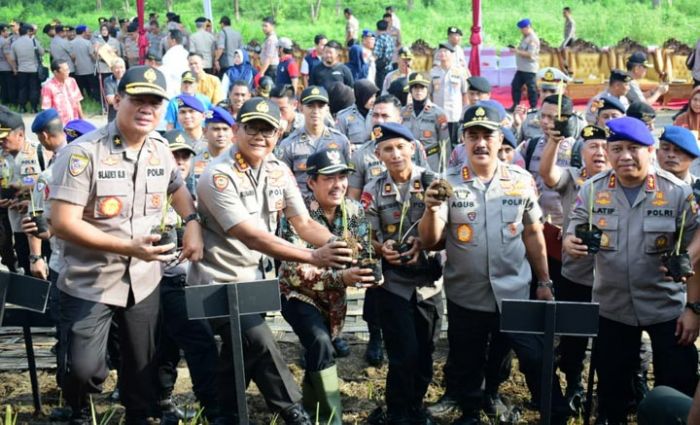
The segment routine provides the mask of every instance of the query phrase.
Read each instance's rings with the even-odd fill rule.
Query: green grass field
[[[659,8],[653,9],[651,0],[482,0],[484,43],[501,47],[516,42],[520,36],[514,24],[523,17],[531,17],[535,30],[550,43],[558,45],[562,39],[563,20],[560,9],[565,6],[572,6],[577,24],[578,36],[601,46],[614,44],[625,36],[648,45],[659,45],[672,36],[691,45],[700,37],[700,10],[697,0],[676,0],[670,5],[664,0]],[[386,5],[394,4],[402,23],[403,39],[409,42],[421,38],[433,46],[444,39],[447,26],[455,25],[464,29],[466,44],[471,23],[471,1],[434,0],[430,6],[424,5],[423,0],[416,0],[412,10],[407,10],[405,1],[393,0],[323,0],[318,21],[313,23],[310,18],[310,7],[312,0],[269,0],[263,1],[241,0],[241,19],[233,26],[242,31],[245,40],[264,37],[260,28],[260,18],[275,11],[278,22],[278,34],[290,37],[303,47],[311,47],[314,34],[323,33],[332,38],[343,39],[345,22],[341,12],[344,7],[352,7],[363,28],[374,28]],[[7,0],[0,0],[0,23],[16,18],[42,25],[55,18],[72,25],[81,23],[95,26],[99,16],[131,17],[135,15],[135,0],[102,0],[103,10],[95,10],[95,0],[53,0],[16,2]],[[192,29],[194,19],[204,13],[200,0],[173,0],[175,12],[181,15],[183,23]],[[233,16],[233,0],[212,0],[215,22],[222,15]],[[146,5],[147,12],[159,12],[162,23],[165,18],[165,0],[150,0]],[[340,14],[336,15],[336,4],[340,5]],[[125,1],[131,5],[129,10],[124,9]]]

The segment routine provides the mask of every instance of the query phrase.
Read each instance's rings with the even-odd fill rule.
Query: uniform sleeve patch
[[[76,177],[83,173],[89,164],[89,158],[83,154],[77,153],[72,153],[69,159],[69,172],[71,176]]]
[[[228,186],[229,182],[229,177],[225,174],[219,173],[213,175],[213,183],[215,188],[220,192],[224,191]]]

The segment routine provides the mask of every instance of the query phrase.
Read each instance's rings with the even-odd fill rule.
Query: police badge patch
[[[83,173],[87,167],[89,163],[89,158],[82,154],[76,153],[72,153],[69,159],[69,172],[71,176],[76,177]]]

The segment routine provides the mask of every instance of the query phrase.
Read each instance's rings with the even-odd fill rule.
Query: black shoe
[[[377,407],[371,412],[367,418],[367,424],[372,425],[387,425],[387,416],[381,407]]]
[[[451,423],[453,425],[481,425],[481,420],[478,412],[468,412],[462,414],[462,416]]]
[[[349,344],[347,342],[342,336],[337,336],[332,342],[335,349],[335,357],[340,358],[348,357],[351,353]]]
[[[67,406],[65,407],[57,407],[52,409],[49,418],[51,422],[66,422],[70,420],[72,416],[72,409]]]
[[[410,410],[409,423],[412,425],[435,425],[436,423],[428,411],[428,410],[421,406],[422,407],[416,407]]]
[[[311,419],[306,411],[298,404],[294,404],[294,405],[286,409],[280,413],[280,415],[287,425],[313,425]]]
[[[453,397],[446,393],[434,404],[428,407],[427,409],[430,414],[436,417],[441,417],[446,415],[452,412],[458,408],[458,402]]]
[[[381,329],[378,327],[370,325],[369,328],[370,337],[367,346],[365,354],[365,360],[372,366],[377,367],[381,366],[384,357],[383,353],[382,338]]]
[[[504,109],[509,113],[513,114],[516,108],[516,105],[511,106],[513,107],[508,108]]]
[[[197,413],[193,410],[183,409],[177,406],[172,399],[169,397],[160,401],[160,407],[163,417],[169,416],[177,419],[186,421],[191,419],[195,417]]]
[[[92,425],[92,419],[91,414],[89,408],[83,408],[78,412],[74,412],[70,419],[68,423],[70,425]]]
[[[501,398],[499,394],[484,394],[482,409],[483,409],[487,416],[493,417],[497,417],[506,414],[508,410],[508,408]]]

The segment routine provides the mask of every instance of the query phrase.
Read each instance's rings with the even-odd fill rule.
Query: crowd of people
[[[364,356],[370,367],[389,361],[383,406],[370,414],[370,424],[429,424],[457,409],[462,413],[453,425],[480,424],[482,414],[501,417],[510,410],[500,393],[516,355],[534,406],[540,409],[543,338],[499,331],[503,299],[598,302],[599,328],[596,345],[597,424],[624,424],[635,409],[640,423],[669,423],[666,415],[685,419],[698,381],[696,341],[700,327],[700,276],[693,273],[700,251],[697,202],[700,196],[700,88],[696,87],[672,125],[657,129],[655,103],[669,88],[663,84],[645,93],[638,84],[648,69],[644,51],[631,54],[625,70],[612,69],[607,87],[578,112],[566,93],[567,67],[538,69],[539,40],[529,19],[516,22],[523,39],[513,50],[517,65],[510,108],[494,100],[488,79],[468,73],[460,27],[448,27],[428,72],[413,70],[411,48],[402,44],[400,20],[391,6],[372,29],[363,29],[348,8],[344,45],[319,33],[300,64],[293,58],[294,42],[277,36],[273,17],[262,18],[263,43],[247,43],[225,15],[216,34],[210,19],[198,18],[190,34],[172,12],[162,33],[156,15],[150,15],[146,64],[140,65],[136,21],[100,19],[98,35],[87,26],[47,25],[53,78],[41,80],[43,50],[30,23],[0,24],[0,154],[0,256],[7,269],[52,282],[48,313],[57,325],[57,380],[68,406],[54,415],[75,425],[91,423],[88,394],[100,392],[110,369],[118,370],[117,399],[124,405],[126,424],[146,424],[151,417],[172,425],[189,417],[172,399],[181,352],[189,368],[194,394],[210,424],[238,424],[229,319],[188,320],[184,287],[278,278],[283,316],[299,339],[305,376],[296,383],[263,315],[241,316],[246,381],[255,381],[269,409],[288,424],[312,424],[311,413],[325,423],[342,424],[343,406],[336,363],[351,350],[343,335],[348,288],[362,288],[369,339]],[[583,370],[589,338],[564,336],[558,342],[553,387],[551,411],[553,423],[566,423],[584,404]],[[442,398],[428,407],[424,401],[434,371],[433,352],[445,318],[449,345]],[[104,103],[108,124],[96,129],[80,107],[84,95]],[[576,35],[571,8],[565,8],[565,49]],[[647,396],[648,357],[652,357],[655,389]],[[22,113],[38,112],[27,132]],[[530,109],[519,102],[526,85]],[[348,63],[339,61],[345,47]]]

